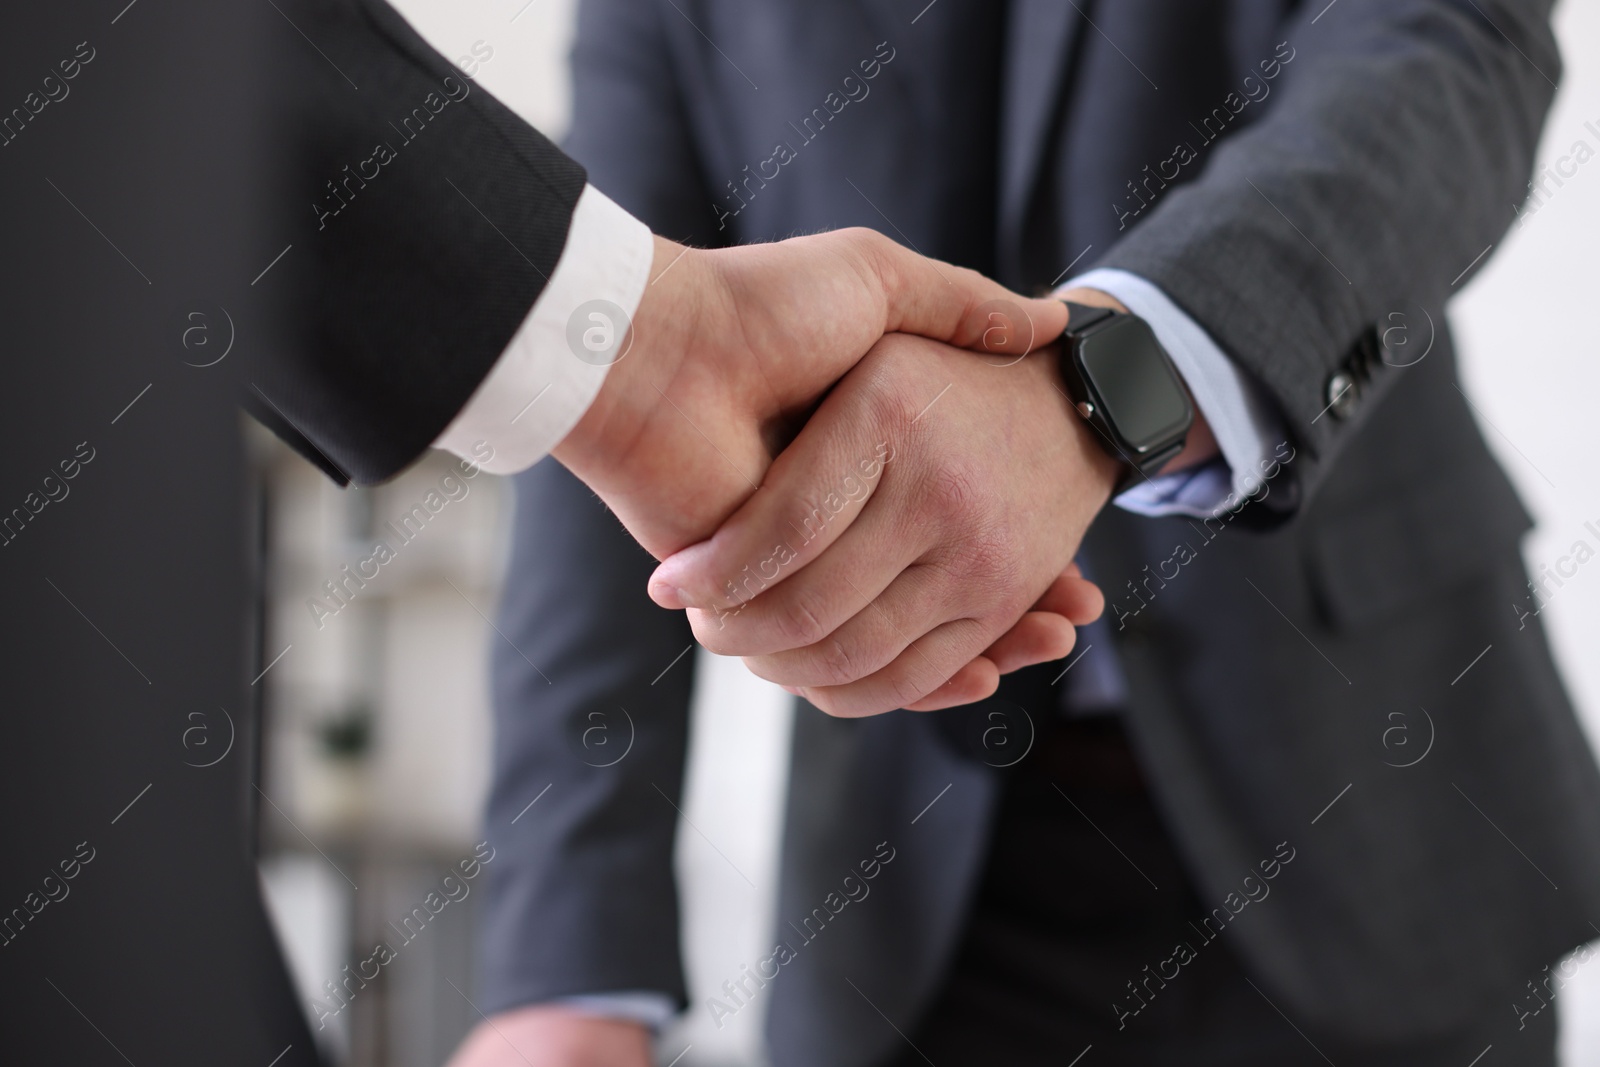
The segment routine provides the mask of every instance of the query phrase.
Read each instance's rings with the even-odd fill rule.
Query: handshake
[[[1060,301],[1024,299],[971,271],[928,260],[869,230],[856,229],[722,250],[696,251],[656,237],[651,273],[624,357],[611,368],[595,401],[553,454],[600,495],[639,542],[662,562],[650,580],[650,596],[664,608],[687,609],[699,643],[718,654],[742,656],[752,671],[837,716],[865,716],[896,709],[930,710],[979,700],[995,692],[1000,674],[1067,655],[1078,627],[1099,617],[1104,599],[1072,563],[1083,533],[1112,493],[1120,469],[1064,393],[1053,342],[1067,326],[1068,310]],[[1076,289],[1074,302],[1116,307],[1106,294]]]

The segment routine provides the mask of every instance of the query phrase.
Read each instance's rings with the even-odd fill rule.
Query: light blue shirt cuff
[[[1147,323],[1172,360],[1216,438],[1221,455],[1211,462],[1144,481],[1119,494],[1113,502],[1122,509],[1149,516],[1186,515],[1204,518],[1236,505],[1245,497],[1258,492],[1263,480],[1279,471],[1288,444],[1283,425],[1254,384],[1247,380],[1204,329],[1174,304],[1161,289],[1140,276],[1119,269],[1099,268],[1071,279],[1056,291],[1086,287],[1110,294]]]
[[[648,991],[625,991],[623,992],[587,994],[557,998],[545,1003],[600,1017],[637,1022],[656,1032],[677,1013],[676,1001],[667,994]]]

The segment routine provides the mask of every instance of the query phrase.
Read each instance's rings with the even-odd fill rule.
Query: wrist
[[[702,290],[700,282],[707,269],[700,252],[655,235],[649,282],[627,328],[621,356],[609,367],[599,393],[567,436],[552,451],[553,456],[581,477],[622,460],[630,452],[647,420],[647,413],[659,403],[663,393],[679,369],[699,315]]]

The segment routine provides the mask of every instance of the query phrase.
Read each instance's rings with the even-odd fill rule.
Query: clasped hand
[[[869,230],[847,230],[771,244],[692,252],[658,239],[655,270],[634,322],[633,349],[611,371],[598,400],[555,454],[595,489],[646,548],[664,561],[650,581],[650,595],[664,607],[687,608],[698,641],[715,653],[743,656],[753,672],[803,695],[828,713],[860,717],[902,707],[924,710],[983,699],[1006,672],[1068,654],[1078,627],[1098,617],[1104,599],[1070,564],[1083,531],[1110,495],[1116,468],[1062,392],[1054,347],[1034,348],[1064,331],[1067,310],[1057,301],[1023,299],[975,273],[919,257]]]

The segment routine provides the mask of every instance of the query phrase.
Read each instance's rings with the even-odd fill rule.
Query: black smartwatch
[[[1061,370],[1067,392],[1082,417],[1092,424],[1104,448],[1124,463],[1126,471],[1115,492],[1153,475],[1182,450],[1194,419],[1193,407],[1181,379],[1147,323],[1135,315],[1065,301],[1070,316],[1061,356]]]

